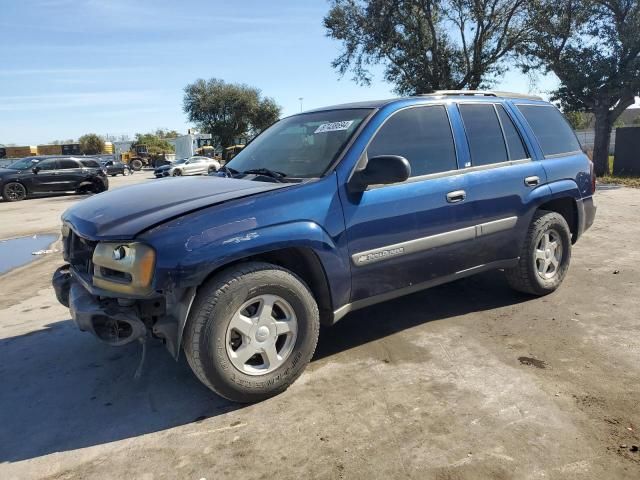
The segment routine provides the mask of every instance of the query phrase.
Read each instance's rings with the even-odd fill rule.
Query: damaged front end
[[[168,291],[154,291],[151,286],[153,267],[153,253],[150,247],[137,243],[112,244],[95,242],[82,238],[67,226],[63,230],[64,257],[69,263],[57,269],[53,276],[52,281],[58,301],[69,308],[73,320],[80,330],[92,333],[100,340],[112,346],[121,346],[139,340],[143,342],[150,336],[161,339],[175,359],[179,356],[180,333],[186,321],[188,310],[195,295],[195,288],[175,289]]]

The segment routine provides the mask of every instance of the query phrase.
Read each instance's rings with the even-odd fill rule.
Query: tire
[[[550,294],[560,286],[566,275],[570,264],[571,252],[571,234],[568,224],[563,216],[555,212],[541,210],[536,212],[529,227],[520,255],[517,267],[505,270],[507,281],[512,288],[521,292],[539,296]],[[556,247],[550,247],[554,243],[559,246],[560,250]],[[549,247],[545,248],[545,238]]]
[[[143,163],[140,159],[133,159],[130,163],[131,169],[134,171],[139,171],[142,169]]]
[[[91,192],[96,194],[101,193],[107,190],[107,189],[103,183],[98,180],[95,180],[89,190]]]
[[[179,169],[175,169],[172,175],[175,176],[182,176],[182,171]]]
[[[4,200],[8,202],[14,202],[24,200],[27,195],[27,191],[25,186],[18,182],[9,182],[3,187],[2,194]]]
[[[319,314],[317,305],[307,285],[292,272],[271,264],[258,262],[249,262],[226,270],[215,276],[200,287],[187,321],[182,343],[189,365],[199,379],[216,393],[229,400],[242,403],[257,402],[279,394],[288,388],[301,374],[310,360],[316,348],[319,331]],[[232,320],[236,319],[239,312],[244,312],[246,323],[239,322],[251,332],[246,336],[233,328]],[[231,358],[242,348],[258,352],[245,361]],[[260,307],[271,303],[276,306],[268,310],[257,308],[251,313],[256,298],[265,299],[258,301]],[[273,343],[276,361],[271,365],[267,352],[269,343]],[[287,324],[287,333],[277,334],[281,324]],[[273,328],[261,326],[265,321],[274,324]],[[270,315],[261,315],[265,311],[270,311]]]
[[[132,173],[128,168],[124,168],[123,171],[123,176],[127,176],[131,174]]]

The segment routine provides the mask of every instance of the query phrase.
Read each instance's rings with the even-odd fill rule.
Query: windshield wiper
[[[225,165],[220,168],[220,170],[221,170],[225,173],[227,178],[231,177],[231,176],[239,174],[240,173],[236,170]]]
[[[280,181],[287,176],[285,173],[278,171],[271,170],[266,168],[257,168],[255,169],[250,169],[242,172],[242,174],[254,174],[267,176],[276,179]]]

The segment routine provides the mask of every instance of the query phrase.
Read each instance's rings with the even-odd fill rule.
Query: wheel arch
[[[571,232],[572,244],[577,241],[579,225],[579,216],[577,203],[576,199],[571,196],[562,196],[547,201],[539,206],[537,210],[543,210],[555,212],[563,216],[568,225]]]
[[[572,238],[572,243],[576,242],[580,234],[581,214],[578,203],[582,201],[580,191],[577,184],[572,180],[562,180],[548,184],[549,190],[547,190],[548,194],[538,198],[538,204],[536,210],[543,210],[552,211],[562,215],[569,226]]]
[[[322,324],[330,324],[333,316],[333,303],[327,274],[321,260],[310,246],[293,246],[291,247],[279,247],[230,261],[218,266],[207,275],[202,284],[223,271],[248,262],[256,261],[268,263],[287,269],[302,279],[310,289],[318,305]]]

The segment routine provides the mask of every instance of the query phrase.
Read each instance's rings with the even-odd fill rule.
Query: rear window
[[[580,145],[570,125],[558,109],[550,105],[518,105],[518,108],[522,113],[531,127],[540,145],[545,156],[565,154],[582,150]]]

